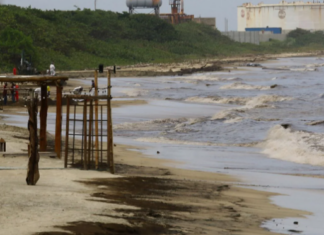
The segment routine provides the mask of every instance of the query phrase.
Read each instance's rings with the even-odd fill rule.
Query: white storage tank
[[[265,27],[273,28],[271,27],[281,28],[283,31],[288,30],[288,31],[297,29],[295,28],[300,28],[308,30],[324,30],[324,3],[316,1],[308,2],[299,1],[291,2],[282,1],[278,4],[265,4],[261,3],[257,5],[254,5],[250,3],[246,3],[238,7],[237,18],[238,16],[238,31],[245,31],[246,28],[267,28]]]
[[[160,9],[160,8],[162,5],[162,0],[127,0],[126,3],[126,4],[129,9],[130,14],[134,13],[134,10],[137,8],[150,8],[154,9],[156,14],[159,15]]]

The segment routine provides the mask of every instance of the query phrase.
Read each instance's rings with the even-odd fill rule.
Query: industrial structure
[[[134,13],[135,9],[144,9],[146,8],[151,9],[149,8],[154,9],[156,15],[159,15],[160,13],[160,8],[162,5],[162,0],[127,0],[126,3],[126,4],[129,9],[129,13],[132,14]]]
[[[267,4],[259,3],[257,6],[250,3],[246,3],[237,8],[238,22],[238,31],[260,31],[275,34],[280,34],[281,32],[293,30],[300,28],[308,30],[324,30],[324,3],[317,1],[308,2],[298,1],[290,2],[282,1],[278,4]],[[273,30],[272,28],[277,28]]]
[[[169,0],[169,4],[171,7],[171,14],[161,14],[160,16],[161,18],[166,20],[173,24],[177,24],[185,22],[191,21],[194,19],[194,15],[186,15],[184,12],[184,0]]]

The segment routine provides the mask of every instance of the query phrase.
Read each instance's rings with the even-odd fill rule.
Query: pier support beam
[[[47,86],[46,84],[42,84],[41,87],[41,95],[40,100],[41,104],[40,117],[40,151],[46,151],[47,149],[47,138],[46,134],[47,130],[47,121],[48,103],[47,90]]]
[[[62,92],[63,88],[60,83],[59,81],[56,85],[57,86],[56,103],[56,121],[55,140],[55,151],[57,155],[57,158],[61,159],[61,143],[62,133],[61,135],[62,127]]]

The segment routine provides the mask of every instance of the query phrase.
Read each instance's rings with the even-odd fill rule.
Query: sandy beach
[[[105,172],[65,169],[63,160],[50,157],[46,154],[41,155],[40,166],[40,180],[36,187],[27,186],[25,182],[26,173],[28,132],[25,127],[27,112],[23,102],[16,106],[6,107],[0,115],[0,137],[7,141],[7,154],[0,155],[1,193],[0,234],[179,234],[222,234],[227,235],[274,234],[275,227],[277,233],[286,234],[302,233],[301,228],[294,224],[315,214],[306,208],[297,208],[273,199],[282,197],[288,189],[299,189],[298,182],[304,182],[313,190],[320,191],[319,186],[323,177],[322,171],[318,168],[273,160],[276,156],[262,159],[258,149],[263,148],[271,154],[274,147],[278,153],[282,150],[270,139],[261,141],[257,138],[266,138],[253,129],[248,132],[240,125],[250,114],[253,123],[265,123],[273,125],[284,121],[280,114],[274,117],[266,112],[274,112],[277,103],[292,102],[292,98],[277,95],[258,100],[243,93],[249,91],[266,92],[268,96],[273,92],[272,84],[280,84],[275,88],[287,86],[272,78],[286,75],[268,75],[266,84],[242,84],[236,81],[247,73],[243,68],[238,68],[237,74],[219,73],[196,74],[176,80],[172,77],[161,78],[158,85],[148,78],[113,80],[113,103],[114,127],[116,136],[115,143],[116,175]],[[70,79],[63,90],[67,91],[81,85],[87,87],[91,78],[85,79]],[[55,109],[55,102],[50,107],[48,138],[51,146]],[[201,97],[192,93],[199,86],[199,94],[207,94],[206,89],[218,89],[218,97],[205,95]],[[235,94],[236,90],[240,90],[244,96],[236,98],[223,96],[225,92]],[[217,127],[217,132],[208,136],[210,122]],[[258,83],[251,70],[247,76],[250,82]],[[228,134],[239,129],[243,134],[235,133],[236,139]],[[293,218],[286,227],[284,218]],[[180,97],[182,92],[189,92],[189,96]],[[104,87],[105,78],[101,78],[99,82]],[[194,127],[203,121],[205,126]],[[218,141],[213,141],[212,136],[217,136]],[[226,125],[222,131],[218,125]],[[163,133],[156,137],[151,134]],[[277,127],[276,131],[285,132]],[[236,129],[225,129],[234,126]],[[227,135],[231,142],[227,143]],[[292,193],[287,191],[286,197]],[[312,120],[318,120],[313,115]],[[204,133],[201,137],[199,131]],[[262,127],[262,131],[268,128]]]

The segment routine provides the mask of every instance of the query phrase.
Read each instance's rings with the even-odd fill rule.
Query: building
[[[210,18],[202,17],[204,18],[200,17],[198,18],[194,18],[193,20],[194,22],[203,24],[208,25],[214,28],[216,28],[216,18],[208,17]]]
[[[298,1],[292,2],[281,1],[279,4],[265,4],[261,3],[257,5],[254,5],[250,3],[246,3],[241,6],[237,7],[238,21],[238,31],[248,31],[254,28],[259,28],[261,32],[262,29],[271,28],[281,28],[282,32],[293,30],[300,28],[308,30],[324,30],[324,2],[315,1],[309,2]]]

